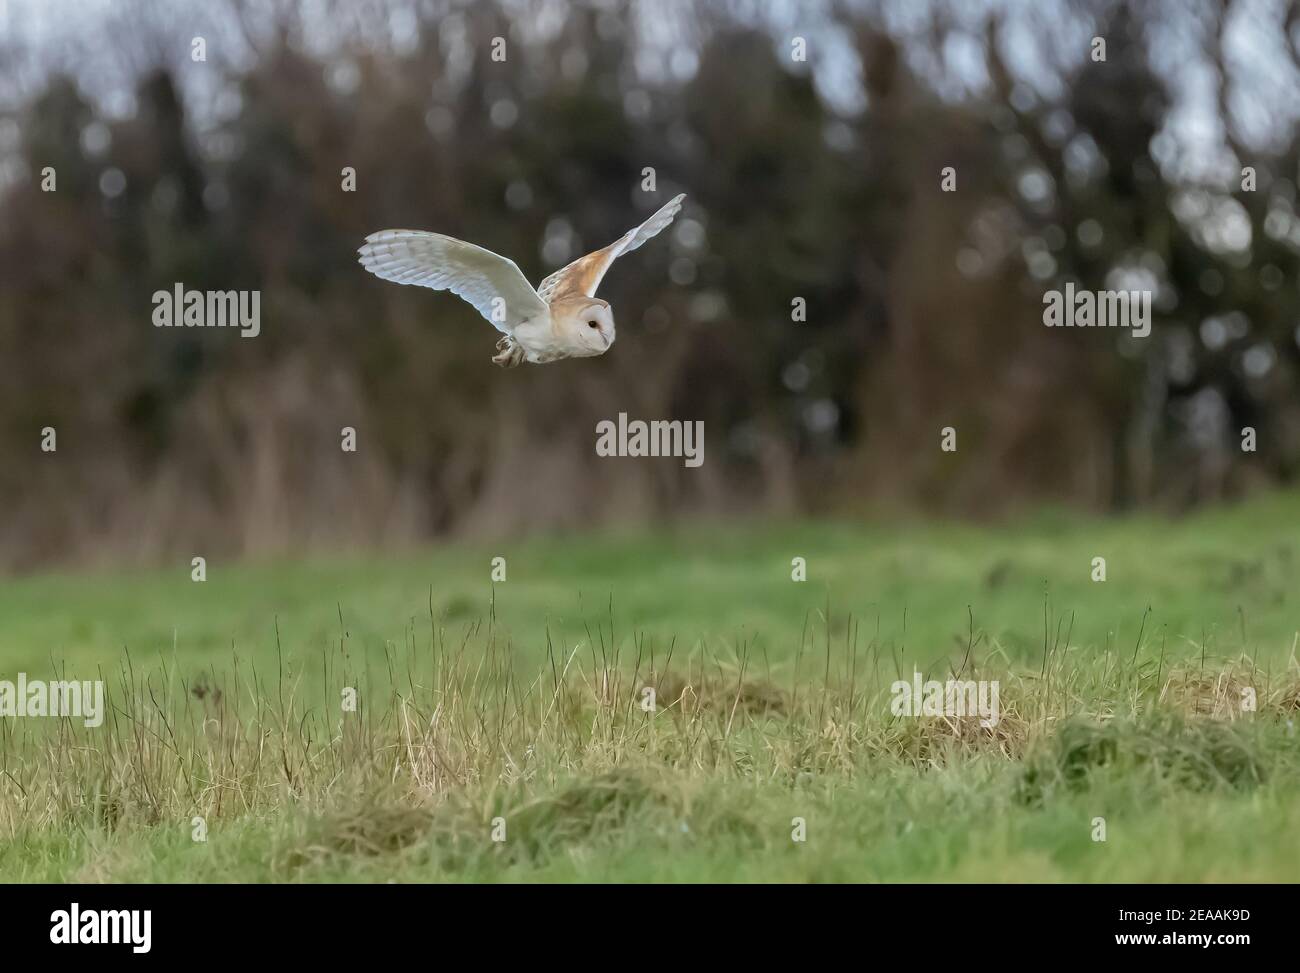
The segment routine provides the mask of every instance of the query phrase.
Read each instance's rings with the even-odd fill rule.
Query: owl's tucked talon
[[[500,353],[492,358],[493,362],[503,367],[512,368],[520,364],[524,356],[523,349],[510,336],[505,336],[497,342],[496,346]]]

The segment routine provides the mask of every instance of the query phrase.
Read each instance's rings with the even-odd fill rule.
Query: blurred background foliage
[[[914,510],[985,517],[1044,502],[1110,512],[1144,505],[1176,510],[1295,480],[1300,467],[1300,220],[1297,216],[1300,5],[1263,0],[759,3],[493,0],[11,0],[0,19],[0,565],[19,570],[50,562],[143,562],[197,550],[249,555],[711,516]],[[616,265],[601,288],[619,320],[618,343],[606,357],[504,371],[489,364],[496,334],[459,300],[370,278],[354,260],[364,235],[385,227],[436,229],[512,256],[531,280],[615,238],[678,191],[689,199],[672,231]],[[1152,336],[1043,327],[1042,294],[1073,280],[1079,288],[1149,287],[1156,293]],[[596,457],[594,425],[616,415],[705,421],[705,464]],[[151,295],[178,282],[195,289],[261,290],[262,332],[153,328]],[[958,452],[940,452],[940,429],[957,428]],[[358,429],[357,453],[340,451],[341,427]],[[57,428],[57,453],[39,450],[43,426]],[[956,167],[957,192],[940,191],[943,167]],[[1241,451],[1242,427],[1257,429],[1258,451]],[[41,192],[43,168],[56,169],[57,192]],[[657,192],[640,190],[644,167],[655,168]],[[494,37],[506,38],[506,61],[490,60]],[[1091,60],[1093,37],[1106,39],[1106,61]],[[356,169],[356,192],[342,191],[344,166]],[[193,37],[205,39],[206,61],[191,59]],[[791,320],[794,299],[806,300],[806,321]]]

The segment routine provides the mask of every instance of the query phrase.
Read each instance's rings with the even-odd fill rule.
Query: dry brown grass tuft
[[[1188,666],[1173,669],[1162,686],[1157,698],[1159,703],[1189,715],[1217,720],[1233,721],[1269,713],[1291,713],[1300,707],[1300,672],[1292,666],[1279,677],[1262,670],[1251,659],[1244,657],[1231,661],[1217,671]]]
[[[781,716],[788,714],[790,702],[789,694],[771,682],[740,677],[733,680],[718,676],[684,676],[675,672],[666,672],[649,680],[655,689],[657,705],[669,711],[685,715],[704,713],[727,716],[737,712],[753,715],[769,714]]]

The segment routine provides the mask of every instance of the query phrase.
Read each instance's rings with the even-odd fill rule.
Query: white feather
[[[521,323],[548,313],[547,306],[513,261],[478,246],[440,234],[423,231],[392,229],[370,234],[359,251],[361,264],[372,274],[393,282],[450,291],[465,300],[500,331],[509,335]]]

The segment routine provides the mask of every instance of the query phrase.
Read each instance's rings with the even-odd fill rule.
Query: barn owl
[[[641,224],[608,246],[588,254],[547,276],[535,291],[514,261],[477,246],[439,233],[399,229],[385,230],[369,235],[359,251],[361,265],[378,277],[401,284],[413,284],[451,292],[467,301],[502,333],[493,362],[507,368],[526,362],[541,364],[572,357],[593,357],[605,353],[615,341],[615,325],[610,303],[593,295],[613,260],[637,248],[668,226],[680,209],[685,195],[681,193]]]

